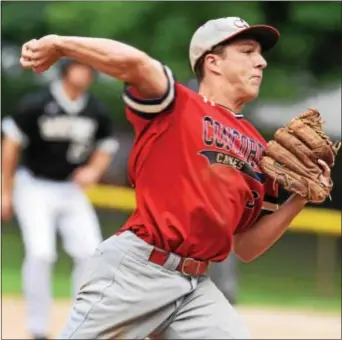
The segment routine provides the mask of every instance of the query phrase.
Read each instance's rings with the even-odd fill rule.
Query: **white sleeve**
[[[125,86],[123,94],[123,99],[126,105],[133,111],[138,114],[155,114],[160,113],[164,111],[171,106],[175,98],[175,80],[173,75],[171,71],[168,67],[164,66],[163,65],[165,74],[168,80],[168,85],[166,93],[162,96],[158,98],[152,99],[143,99],[134,97],[129,91],[128,86]]]
[[[108,137],[100,140],[97,142],[96,149],[99,150],[103,151],[109,154],[114,154],[118,151],[119,147],[119,143],[116,139],[112,137]]]
[[[16,123],[13,118],[9,117],[5,117],[2,122],[2,130],[5,136],[24,146],[26,146],[27,145],[29,140],[27,135],[23,133]]]

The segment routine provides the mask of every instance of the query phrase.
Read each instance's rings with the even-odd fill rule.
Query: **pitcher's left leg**
[[[224,296],[214,284],[208,276],[203,276],[192,280],[197,287],[192,293],[188,295],[180,307],[174,320],[162,335],[163,339],[250,339],[251,336],[245,324],[240,316],[235,310]]]

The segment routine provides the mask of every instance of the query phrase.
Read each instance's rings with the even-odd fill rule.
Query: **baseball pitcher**
[[[243,261],[252,261],[272,246],[287,229],[292,220],[310,200],[310,196],[295,193],[279,207],[277,202],[278,180],[264,174],[258,164],[268,144],[243,114],[245,104],[257,98],[267,64],[264,53],[276,45],[280,34],[275,28],[265,25],[249,26],[242,18],[228,17],[209,21],[197,29],[191,40],[189,48],[190,64],[200,83],[198,94],[177,82],[170,68],[134,47],[109,39],[51,35],[29,41],[22,46],[21,65],[36,72],[44,72],[62,56],[72,57],[124,82],[123,99],[126,105],[126,115],[135,130],[135,141],[129,160],[129,177],[135,189],[137,207],[118,233],[103,242],[89,261],[83,274],[81,286],[66,324],[58,338],[63,339],[140,339],[148,336],[165,339],[248,339],[250,334],[244,322],[206,273],[210,262],[222,262],[232,250]],[[331,187],[330,169],[324,160],[315,163],[321,169],[315,181],[326,190],[326,198]],[[261,211],[269,213],[263,217]]]

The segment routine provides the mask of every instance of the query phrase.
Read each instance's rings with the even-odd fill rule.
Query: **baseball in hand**
[[[22,46],[20,62],[23,68],[27,69],[31,69],[36,72],[43,72],[50,68],[62,55],[58,48],[58,44],[59,36],[55,35],[48,35],[38,39],[33,39],[27,42]]]

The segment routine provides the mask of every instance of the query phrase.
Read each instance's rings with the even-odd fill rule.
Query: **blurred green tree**
[[[240,16],[251,24],[264,23],[275,25],[281,31],[281,39],[277,48],[265,56],[269,61],[262,89],[262,98],[292,100],[306,94],[310,88],[340,81],[341,59],[341,2],[287,2],[283,1],[245,2],[240,1],[228,2],[179,2],[171,1],[149,2],[33,2],[3,2],[2,40],[20,46],[24,41],[47,34],[98,36],[115,39],[131,44],[147,52],[154,57],[169,65],[174,71],[178,80],[185,83],[192,76],[188,60],[188,45],[192,34],[197,27],[209,19],[224,16]],[[95,85],[94,90],[104,101],[117,109],[118,115],[122,117],[122,103],[120,99],[121,84],[113,82],[113,86],[109,83]],[[12,85],[6,89],[5,104],[19,94]]]

